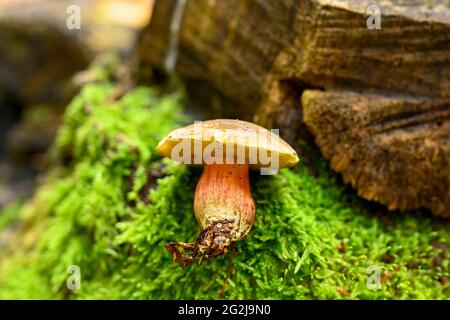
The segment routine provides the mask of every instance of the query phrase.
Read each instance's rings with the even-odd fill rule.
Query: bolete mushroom
[[[159,143],[156,149],[162,155],[182,163],[193,165],[204,165],[204,170],[197,185],[194,200],[194,209],[196,217],[202,229],[194,243],[174,242],[167,244],[166,248],[172,256],[184,268],[191,263],[200,263],[204,260],[226,254],[230,245],[246,236],[252,227],[255,217],[255,204],[251,193],[249,179],[249,169],[260,169],[262,174],[272,174],[277,172],[279,168],[295,166],[299,160],[295,150],[277,135],[260,126],[245,121],[225,119],[216,119],[197,123],[172,131]],[[184,248],[183,253],[178,249]]]

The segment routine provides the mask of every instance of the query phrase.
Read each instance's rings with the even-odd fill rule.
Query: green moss
[[[189,122],[182,114],[179,99],[174,96],[159,96],[155,90],[147,88],[134,89],[117,101],[110,101],[116,89],[109,83],[88,84],[69,106],[52,153],[56,163],[32,201],[20,210],[21,227],[9,249],[0,253],[0,298],[165,299],[219,298],[230,259],[229,255],[183,270],[173,263],[163,246],[171,240],[190,241],[200,232],[192,208],[194,190],[201,171],[158,158],[153,147],[171,129]],[[238,253],[234,259],[231,275],[227,283],[226,298],[251,299],[326,299],[359,298],[365,299],[450,298],[448,251],[450,244],[450,224],[419,213],[387,213],[381,208],[358,199],[353,192],[346,189],[314,150],[309,151],[317,160],[317,175],[311,175],[301,164],[296,170],[284,170],[277,176],[252,175],[252,187],[257,207],[257,220],[247,239],[237,244]],[[66,286],[69,265],[78,265],[81,270],[81,289],[70,291]],[[378,266],[381,271],[382,284],[379,290],[371,290],[366,286],[368,266]]]

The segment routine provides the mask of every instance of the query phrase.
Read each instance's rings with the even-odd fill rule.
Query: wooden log
[[[330,159],[331,167],[343,175],[344,181],[356,188],[362,197],[382,203],[392,210],[416,209],[423,207],[429,209],[436,215],[449,216],[450,200],[450,104],[445,100],[422,98],[401,98],[351,92],[307,90],[302,94],[302,101],[305,123],[314,135],[317,144],[326,158]]]
[[[308,134],[303,123],[309,128],[323,154],[332,160],[332,167],[343,174],[345,179],[358,189],[360,196],[386,204],[391,209],[429,208],[434,214],[450,216],[450,208],[448,204],[450,177],[442,165],[450,158],[445,145],[435,148],[444,160],[438,167],[418,166],[412,171],[415,155],[421,155],[425,146],[442,144],[449,129],[447,125],[427,127],[427,133],[422,132],[428,115],[434,113],[437,106],[445,111],[450,109],[450,0],[417,1],[413,4],[397,0],[378,1],[381,14],[381,29],[367,28],[368,8],[374,1],[326,0],[230,0],[226,1],[200,0],[187,0],[178,32],[174,33],[174,13],[182,0],[156,1],[151,24],[143,31],[137,57],[138,66],[150,66],[163,71],[175,35],[178,50],[175,71],[182,76],[193,99],[212,117],[236,117],[279,128],[283,136],[291,141]],[[331,152],[331,137],[346,137],[339,126],[317,127],[326,125],[314,116],[333,108],[334,122],[347,122],[345,111],[353,110],[356,118],[366,116],[371,112],[380,112],[378,123],[390,123],[389,117],[384,118],[390,104],[403,106],[404,111],[394,114],[401,121],[409,122],[417,103],[425,102],[417,124],[408,127],[409,136],[384,135],[383,142],[378,141],[377,147],[394,152],[400,142],[411,151],[401,153],[404,160],[394,157],[385,164],[386,169],[379,171],[378,164],[370,160],[370,148],[373,138],[369,133],[360,135],[359,149],[344,149],[347,154],[359,169],[358,176],[346,167],[337,166]],[[314,107],[310,107],[309,121],[304,122],[302,101],[311,101],[301,97],[310,90],[317,90],[325,95],[339,93],[339,104],[327,98],[314,99]],[[371,181],[371,189],[377,182],[379,191],[368,191],[363,182]],[[410,182],[407,188],[393,192],[389,186],[400,186]],[[384,107],[379,110],[370,105],[373,100]],[[368,104],[358,109],[352,109],[355,102]],[[361,123],[349,121],[355,131]],[[359,92],[362,98],[355,99],[351,92]],[[364,153],[357,157],[349,154],[356,151]],[[436,190],[430,203],[431,190]],[[419,187],[415,179],[425,184]],[[406,172],[411,178],[403,178]]]

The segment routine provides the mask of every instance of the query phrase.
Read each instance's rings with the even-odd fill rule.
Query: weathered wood
[[[403,210],[424,207],[429,209],[436,215],[449,216],[450,200],[450,105],[448,101],[423,98],[400,98],[350,92],[307,90],[301,95],[305,122],[315,137],[316,142],[325,157],[331,160],[331,167],[336,171],[342,173],[344,181],[356,188],[362,197],[380,202],[388,206],[390,210],[398,209]]]
[[[178,37],[179,51],[176,70],[185,80],[189,92],[197,102],[213,116],[234,117],[253,120],[262,125],[278,127],[288,141],[305,132],[302,120],[302,96],[305,90],[318,89],[324,92],[357,91],[364,97],[379,96],[381,106],[392,99],[406,109],[395,116],[407,122],[417,101],[428,101],[421,112],[427,115],[438,105],[444,111],[450,109],[450,0],[417,1],[409,3],[399,0],[379,1],[381,12],[381,29],[369,30],[366,23],[368,16],[366,10],[373,1],[327,0],[232,0],[226,1],[188,0]],[[363,197],[381,202],[393,209],[429,208],[436,214],[450,216],[450,208],[448,204],[450,175],[441,171],[436,167],[418,166],[412,171],[403,167],[407,161],[411,164],[427,143],[440,144],[450,128],[446,125],[429,127],[425,139],[422,129],[427,117],[418,117],[417,125],[407,128],[411,135],[402,142],[412,151],[402,153],[405,161],[393,157],[386,165],[386,170],[380,171],[373,161],[354,165],[364,169],[357,174],[335,165],[336,160],[332,160],[332,167],[344,174],[344,178],[355,186]],[[178,0],[156,1],[151,24],[144,30],[139,48],[138,61],[140,66],[152,66],[161,70],[167,57],[171,19]],[[324,155],[333,159],[329,154],[330,144],[320,143],[329,136],[342,137],[339,126],[316,128],[317,119],[313,119],[308,125]],[[328,99],[319,99],[320,110],[351,107],[355,100],[351,94],[342,94],[339,106]],[[354,158],[354,163],[368,158],[373,136],[363,134],[359,136],[362,156]],[[394,192],[391,187],[409,171],[408,188]],[[383,139],[383,147],[393,151],[400,136]],[[367,191],[362,181],[373,181],[381,191]],[[361,110],[354,110],[357,118],[359,112],[369,112],[373,107],[367,103]],[[420,181],[420,187],[413,180],[426,173],[428,179]],[[380,123],[387,120],[385,111],[379,111]],[[447,162],[449,155],[443,145],[441,151]],[[427,188],[436,190],[432,202]],[[374,181],[371,177],[380,173],[385,175]],[[364,104],[375,99],[362,99],[358,103]],[[338,123],[342,114],[335,110]]]
[[[444,5],[424,11],[414,7],[390,6],[382,7],[382,30],[369,30],[366,25],[365,1],[320,1],[306,0],[302,1],[288,0],[271,1],[259,0],[238,0],[222,1],[194,0],[187,3],[179,37],[180,49],[177,71],[186,78],[199,82],[207,82],[227,98],[245,105],[246,112],[251,114],[272,93],[270,89],[279,81],[294,80],[308,86],[329,89],[339,87],[361,87],[415,95],[433,95],[450,97],[450,59],[448,48],[450,41],[450,1],[441,1]],[[176,0],[156,2],[151,23],[146,31],[140,53],[141,60],[162,67],[168,46],[171,16]],[[338,3],[340,7],[329,4]],[[391,4],[396,1],[384,1]]]

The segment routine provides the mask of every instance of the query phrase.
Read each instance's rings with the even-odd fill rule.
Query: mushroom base
[[[201,264],[201,261],[224,255],[227,253],[230,246],[239,239],[237,233],[237,228],[234,221],[226,220],[215,222],[205,229],[200,233],[195,242],[191,243],[177,242],[171,242],[165,246],[166,248],[173,258],[174,262],[178,262],[183,269],[188,265],[192,263]],[[181,252],[179,248],[184,248]]]
[[[189,264],[194,263],[199,264],[205,260],[226,254],[230,246],[235,242],[244,238],[251,228],[255,219],[255,206],[249,185],[249,169],[247,164],[214,164],[206,165],[197,185],[194,201],[194,212],[202,230],[194,243],[175,242],[169,243],[166,248],[172,256],[174,261],[178,261],[183,269]]]

